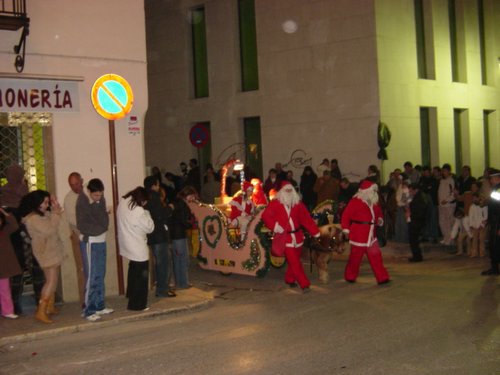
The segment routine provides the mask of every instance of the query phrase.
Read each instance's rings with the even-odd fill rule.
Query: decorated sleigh
[[[269,249],[271,248],[271,233],[263,224],[260,218],[265,207],[259,207],[253,215],[246,228],[246,233],[240,233],[239,228],[230,225],[227,212],[228,205],[232,197],[227,197],[225,186],[226,176],[230,167],[240,171],[241,185],[243,185],[244,177],[243,165],[239,160],[231,159],[225,163],[222,169],[222,180],[220,197],[216,198],[216,204],[207,204],[195,201],[188,204],[198,223],[200,242],[199,250],[197,256],[200,267],[204,269],[218,271],[224,274],[238,274],[261,277],[266,275],[271,264],[271,257]]]
[[[233,228],[228,224],[227,215],[217,206],[194,201],[188,204],[198,223],[200,239],[200,249],[197,256],[201,268],[210,270],[219,271],[224,274],[238,274],[261,277],[266,275],[271,264],[271,259],[269,251],[271,240],[270,234],[261,221],[263,208],[258,209],[248,225],[246,234],[241,238],[238,228]]]

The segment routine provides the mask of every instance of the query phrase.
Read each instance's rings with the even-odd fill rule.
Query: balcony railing
[[[26,12],[26,0],[0,0],[0,30],[17,30],[28,25],[29,25],[29,19]]]
[[[27,16],[26,4],[26,0],[0,0],[0,30],[5,30],[16,31],[22,28],[19,44],[14,47],[14,51],[17,55],[14,64],[17,71],[22,72],[24,68],[25,58],[26,39],[29,34],[29,24],[30,20]]]

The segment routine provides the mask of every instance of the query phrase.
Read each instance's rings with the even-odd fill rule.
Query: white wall
[[[134,104],[131,114],[137,115],[142,128],[148,104],[147,88],[144,12],[143,0],[90,0],[84,1],[47,0],[27,2],[27,10],[30,21],[30,33],[27,39],[27,50],[24,74],[35,75],[76,76],[84,77],[79,84],[80,113],[54,113],[53,137],[56,195],[62,201],[68,189],[67,176],[71,171],[79,171],[87,182],[92,178],[102,178],[106,188],[105,195],[108,205],[112,204],[110,155],[108,122],[94,111],[90,98],[91,88],[96,79],[105,73],[115,73],[124,77],[130,84],[134,93]],[[144,163],[143,133],[136,136],[128,134],[126,118],[116,122],[116,136],[118,187],[120,196],[141,183],[145,172]],[[13,64],[15,56],[12,51],[13,46],[18,43],[20,33],[9,31],[0,31],[0,73],[16,73]],[[68,246],[69,259],[63,266],[63,277],[64,299],[69,300],[77,299],[76,284],[71,252]],[[106,282],[107,293],[117,294],[117,278],[113,235],[108,240],[108,270]]]

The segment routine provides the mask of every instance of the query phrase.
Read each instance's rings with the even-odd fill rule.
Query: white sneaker
[[[102,310],[96,311],[96,313],[94,314],[101,315],[105,315],[110,314],[114,312],[114,309],[109,308],[105,308]]]
[[[8,314],[4,315],[5,318],[12,319],[16,319],[20,317],[16,314]]]
[[[97,321],[101,319],[101,316],[99,316],[99,315],[96,314],[96,313],[86,317],[86,320],[93,322]]]
[[[147,307],[142,310],[143,312],[151,310],[150,309],[150,307]]]

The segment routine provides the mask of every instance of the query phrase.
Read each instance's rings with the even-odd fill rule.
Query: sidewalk
[[[104,316],[98,322],[90,322],[81,317],[81,308],[77,302],[60,304],[56,306],[61,310],[59,314],[53,316],[54,324],[44,324],[34,320],[34,312],[27,309],[26,313],[15,320],[0,318],[0,347],[9,344],[50,337],[63,333],[72,333],[101,328],[117,324],[169,314],[203,308],[211,304],[215,298],[212,292],[206,292],[194,287],[177,291],[177,297],[171,298],[157,298],[150,292],[149,301],[150,310],[143,312],[135,312],[126,310],[127,300],[124,296],[114,296],[106,298],[106,306],[115,309],[114,313]]]

